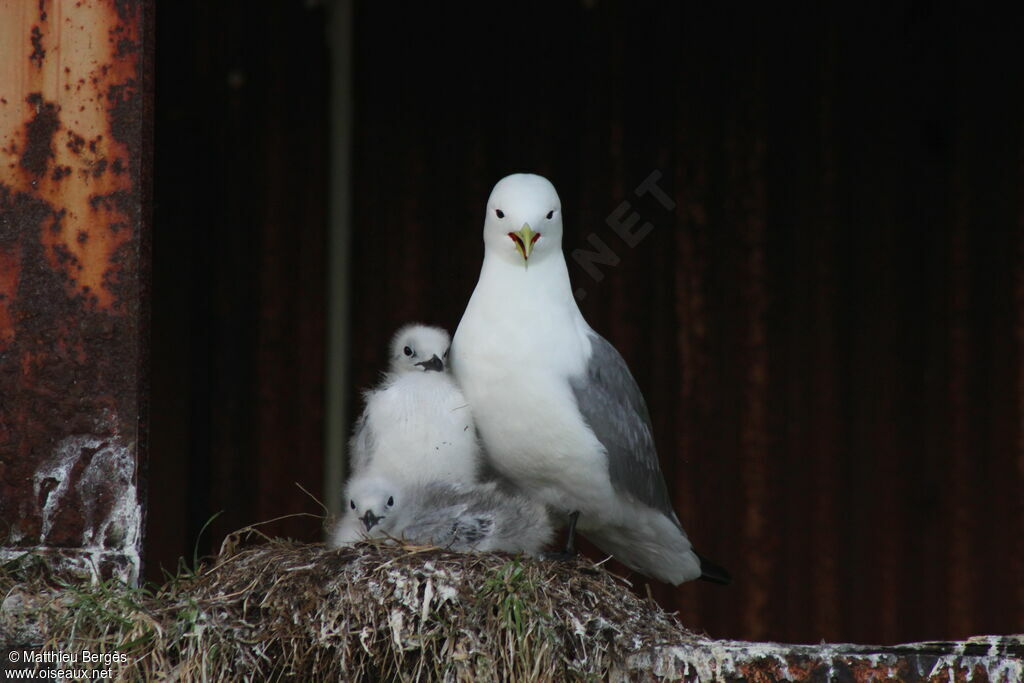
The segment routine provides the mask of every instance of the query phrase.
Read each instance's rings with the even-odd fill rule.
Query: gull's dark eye
[[[504,218],[505,215],[503,211],[499,209],[496,209],[495,212],[497,217],[500,219]]]
[[[411,356],[413,353],[412,349],[408,346],[404,346],[403,353],[407,356]]]
[[[450,347],[447,349],[446,349],[443,355],[443,359],[447,359],[448,355],[449,355]]]
[[[394,503],[394,501],[393,496],[389,496],[389,498],[387,502],[387,506],[390,507],[392,507]]]
[[[352,510],[356,510],[356,506],[353,499],[350,502],[350,506]]]
[[[547,213],[546,218],[549,220],[553,218],[553,215],[554,211],[552,210]]]

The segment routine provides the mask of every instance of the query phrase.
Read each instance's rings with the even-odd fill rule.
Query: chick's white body
[[[365,470],[401,481],[415,479],[471,482],[476,481],[479,453],[472,416],[464,396],[448,373],[436,372],[419,372],[399,375],[381,388],[367,393],[364,427],[372,437]]]
[[[450,337],[445,330],[421,325],[409,325],[398,331],[391,343],[391,362],[388,374],[379,386],[365,393],[365,408],[357,423],[350,444],[350,462],[353,475],[385,477],[398,484],[434,480],[463,483],[476,482],[480,456],[480,450],[471,411],[466,400],[446,366]]]

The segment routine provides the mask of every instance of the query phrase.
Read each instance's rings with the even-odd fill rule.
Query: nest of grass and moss
[[[500,553],[463,554],[436,548],[365,542],[341,550],[265,537],[257,546],[239,547],[257,531],[250,528],[229,536],[218,554],[191,570],[182,567],[162,585],[134,588],[117,581],[83,584],[58,579],[47,572],[45,562],[29,554],[0,567],[0,646],[58,652],[88,651],[125,653],[127,661],[114,669],[118,678],[147,680],[304,679],[313,680],[573,680],[606,678],[631,656],[659,645],[699,640],[653,602],[634,595],[624,580],[581,558],[571,562],[550,562]]]

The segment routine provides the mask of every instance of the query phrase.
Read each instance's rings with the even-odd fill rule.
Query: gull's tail
[[[722,585],[727,585],[731,583],[732,579],[731,575],[726,569],[698,553],[695,553],[700,561],[701,574],[700,579]]]

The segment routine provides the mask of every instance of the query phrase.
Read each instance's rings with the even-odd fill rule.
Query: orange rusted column
[[[142,456],[145,437],[147,303],[151,137],[152,0],[0,0],[0,560],[34,549],[63,571],[138,580],[143,514]]]

